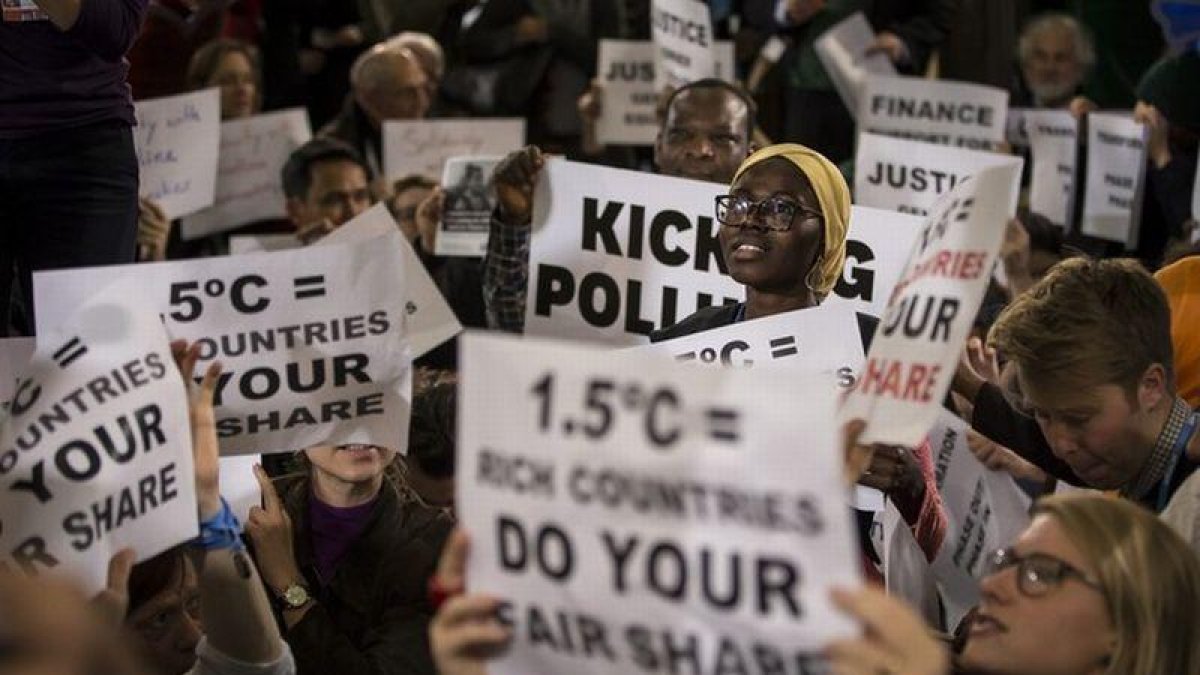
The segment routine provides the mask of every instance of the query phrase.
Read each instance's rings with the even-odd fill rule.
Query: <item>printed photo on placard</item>
[[[503,158],[498,156],[485,157],[458,157],[447,159],[442,177],[444,196],[442,218],[435,242],[434,253],[443,256],[480,257],[486,253],[490,220],[497,201],[490,184],[491,177],[496,167]]]

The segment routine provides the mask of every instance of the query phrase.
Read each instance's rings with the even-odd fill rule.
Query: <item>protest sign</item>
[[[940,195],[950,191],[957,184],[980,169],[990,166],[1014,165],[1022,166],[1022,158],[999,153],[970,150],[862,132],[859,137],[854,170],[856,204],[924,216]]]
[[[814,43],[815,51],[847,109],[853,115],[857,114],[863,80],[867,73],[888,76],[896,76],[896,70],[886,55],[881,52],[867,54],[868,49],[874,44],[875,34],[862,12],[856,12],[825,31]]]
[[[807,672],[827,641],[855,634],[854,624],[831,607],[830,586],[858,586],[860,565],[847,510],[840,436],[834,423],[837,391],[820,380],[802,383],[785,371],[685,367],[662,357],[582,348],[495,335],[469,334],[463,338],[458,472],[459,516],[473,543],[466,576],[469,590],[502,598],[501,619],[513,626],[513,646],[487,667],[492,675],[539,673],[606,674],[651,670],[666,672]]]
[[[434,246],[435,254],[441,256],[481,257],[486,253],[492,211],[496,204],[495,192],[490,186],[491,176],[503,157],[457,157],[447,159],[441,182],[444,192],[443,208]]]
[[[404,451],[411,390],[410,355],[404,327],[406,291],[399,231],[391,236],[343,245],[316,246],[290,251],[173,262],[48,271],[34,275],[39,337],[57,325],[95,289],[127,276],[138,279],[130,298],[161,314],[171,336],[196,342],[200,348],[200,368],[217,359],[225,365],[215,393],[218,434],[225,454],[288,452],[319,444],[367,443]]]
[[[659,96],[655,83],[655,47],[650,41],[600,40],[598,56],[599,60],[601,111],[596,123],[597,142],[607,145],[653,145],[659,129],[656,109]],[[714,76],[730,82],[735,80],[734,47],[732,41],[716,40],[714,52]]]
[[[223,122],[220,127],[220,150],[213,206],[183,218],[181,230],[183,239],[190,240],[229,230],[261,220],[286,218],[287,214],[281,174],[282,168],[293,151],[311,138],[311,130],[306,112],[301,109],[293,109]]]
[[[295,234],[266,234],[262,235],[239,235],[231,236],[229,241],[230,255],[237,255],[294,249],[302,247],[302,243]]]
[[[952,630],[979,600],[978,584],[983,572],[986,558],[995,549],[1012,543],[1029,522],[1030,500],[1006,472],[988,470],[972,453],[967,443],[968,425],[950,412],[942,410],[930,434],[934,457],[936,481],[948,522],[945,538],[932,567],[940,585],[947,612],[948,625]]]
[[[1029,146],[1029,138],[1026,121],[1026,115],[1035,110],[1028,108],[1013,108],[1009,107],[1007,115],[1005,137],[1005,141],[1016,148],[1023,148]]]
[[[135,102],[137,124],[133,131],[135,147],[139,165],[139,194],[156,202],[171,220],[199,211],[214,204],[220,142],[220,117],[219,90],[214,88],[198,92]]]
[[[1084,209],[1081,230],[1086,235],[1125,244],[1128,249],[1133,249],[1137,243],[1144,186],[1146,128],[1127,115],[1114,113],[1089,113],[1088,118],[1088,146]]]
[[[986,149],[1005,139],[1008,92],[997,88],[980,85],[912,77],[901,77],[866,74],[858,117],[859,129],[939,144]]]
[[[722,185],[551,159],[542,170],[535,190],[525,334],[605,342],[621,346],[641,344],[653,329],[672,325],[701,307],[741,301],[743,287],[727,275],[713,214],[714,197],[726,191]]]
[[[219,480],[221,494],[228,502],[235,515],[244,526],[247,522],[250,509],[255,506],[261,506],[261,490],[253,471],[254,465],[262,462],[261,455],[250,454],[248,455],[221,457],[219,461]]]
[[[461,332],[463,327],[407,239],[401,236],[398,242],[401,258],[401,266],[407,297],[405,304],[405,336],[411,347],[413,358],[421,356]],[[389,238],[400,229],[384,204],[378,204],[317,242],[317,246],[342,244],[363,241],[381,237]]]
[[[867,424],[861,440],[864,444],[880,443],[916,447],[934,423],[991,275],[1008,219],[1015,213],[1020,166],[1012,165],[985,168],[946,194],[934,205],[889,301],[857,385],[843,407],[844,419],[862,418]]]
[[[446,159],[458,156],[504,155],[525,146],[525,121],[519,118],[390,120],[383,124],[384,172],[388,179],[393,180],[412,174],[419,174],[438,181],[442,176]]]
[[[942,622],[937,584],[926,556],[914,537],[910,528],[893,502],[888,502],[885,508],[877,515],[875,523],[884,531],[880,557],[883,562],[883,572],[886,589],[889,595],[903,599],[913,608],[917,610],[929,625],[936,626]]]
[[[131,546],[142,560],[197,535],[197,517],[191,440],[186,391],[172,358],[166,334],[155,312],[139,304],[131,292],[133,283],[117,285],[80,306],[60,323],[60,330],[39,332],[41,347],[23,372],[11,402],[10,415],[0,425],[0,564],[32,576],[48,572],[77,577],[91,593],[104,588],[109,558],[119,550]]]
[[[714,43],[711,16],[708,3],[698,0],[651,0],[651,35],[655,50],[655,91],[662,91],[664,87],[678,88],[690,82],[713,76],[715,65]]]
[[[10,400],[16,388],[18,374],[25,370],[34,353],[35,345],[35,338],[20,337],[0,339],[0,410],[6,411]],[[4,414],[0,412],[0,418]]]
[[[1070,228],[1073,218],[1078,141],[1078,120],[1067,111],[1045,110],[1027,111],[1026,122],[1032,159],[1032,166],[1029,199],[1029,209],[1045,216],[1061,227]]]
[[[899,280],[924,221],[918,216],[855,205],[851,208],[850,222],[847,238],[845,267],[842,276],[837,282],[832,293],[822,304],[840,304],[847,303],[857,311],[879,317],[883,315],[893,288]]]

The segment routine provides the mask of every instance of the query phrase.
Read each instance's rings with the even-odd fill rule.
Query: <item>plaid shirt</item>
[[[1122,496],[1135,500],[1142,501],[1164,478],[1177,440],[1192,411],[1184,399],[1176,397],[1167,421],[1158,438],[1150,457],[1136,479],[1120,490]]]
[[[499,220],[496,212],[492,213],[487,252],[483,261],[482,282],[485,312],[489,328],[518,333],[523,333],[528,282],[531,231],[529,226],[511,226]]]

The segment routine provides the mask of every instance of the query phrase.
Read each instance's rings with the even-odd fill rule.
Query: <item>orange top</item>
[[[1194,410],[1200,408],[1200,257],[1189,257],[1178,261],[1158,271],[1154,276],[1166,292],[1171,310],[1171,331],[1174,354],[1176,382],[1178,392]]]

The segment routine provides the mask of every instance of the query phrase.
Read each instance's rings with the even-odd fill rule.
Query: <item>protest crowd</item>
[[[0,674],[157,675],[806,675],[1200,675],[1200,1],[1181,0],[0,0]]]

